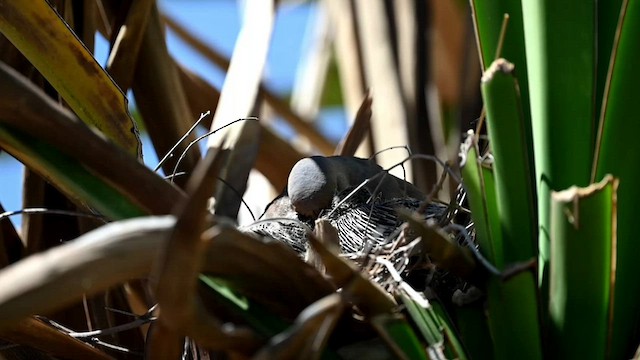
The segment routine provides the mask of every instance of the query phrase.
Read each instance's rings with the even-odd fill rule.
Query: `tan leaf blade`
[[[81,299],[83,295],[89,296],[131,279],[146,277],[154,260],[158,257],[159,251],[168,239],[170,230],[176,224],[173,216],[143,218],[111,223],[52,249],[26,258],[0,271],[0,286],[3,290],[0,294],[0,329],[5,329],[27,316],[35,314],[45,314]]]
[[[245,8],[244,22],[239,34],[221,92],[218,106],[213,121],[212,127],[219,127],[224,126],[238,119],[247,118],[251,113],[257,99],[258,89],[266,62],[275,18],[275,4],[273,0],[249,0]],[[220,137],[210,137],[208,143],[208,147],[220,147]],[[237,131],[235,127],[228,127],[226,132],[232,132]]]
[[[335,34],[335,59],[339,69],[340,83],[342,87],[343,98],[345,105],[345,109],[351,118],[356,112],[362,103],[362,99],[365,95],[366,89],[365,78],[361,50],[362,48],[357,29],[358,21],[352,1],[347,2],[340,0],[325,0],[324,2],[327,8]]]
[[[129,153],[137,156],[141,155],[140,139],[134,123],[128,112],[126,97],[64,22],[45,0],[29,1],[30,2],[1,0],[0,5],[0,31],[17,47],[54,87],[82,120],[98,129]]]
[[[265,305],[271,310],[288,318],[293,319],[306,307],[317,300],[335,291],[334,287],[314,268],[305,262],[285,244],[274,240],[265,238],[261,240],[240,232],[234,228],[220,224],[206,232],[202,237],[211,239],[211,243],[204,272],[208,275],[223,279],[233,288],[250,298]]]
[[[343,294],[348,301],[353,301],[362,311],[365,315],[370,316],[382,313],[390,313],[396,305],[388,293],[372,282],[359,271],[354,264],[340,257],[325,244],[321,243],[314,235],[309,235],[309,241],[323,263],[329,276],[336,285],[343,288]],[[320,220],[324,222],[329,220]]]
[[[29,346],[56,357],[81,360],[84,359],[100,359],[107,360],[113,358],[83,342],[65,334],[33,318],[26,318],[10,328],[0,332],[0,338],[10,341],[17,344]]]
[[[153,4],[146,29],[143,37],[134,77],[133,90],[138,107],[150,136],[159,159],[163,157],[189,129],[199,114],[191,113],[175,62],[170,56],[165,42],[164,31],[161,25],[157,4]],[[201,157],[199,147],[192,147],[186,155],[178,170],[190,173],[195,167]],[[163,164],[163,170],[168,176],[173,170],[177,160],[186,148],[189,142],[196,139],[191,134],[186,141],[180,144],[175,151],[174,156]],[[189,177],[178,177],[174,180],[178,185],[183,186]]]
[[[377,1],[355,0],[356,8],[357,24],[360,32],[365,75],[373,98],[378,100],[372,104],[373,110],[373,117],[371,125],[371,133],[377,151],[394,146],[402,146],[408,144],[408,130],[406,129],[407,113],[399,77],[394,59],[393,47],[384,3]],[[385,152],[377,156],[379,164],[386,168],[399,162],[406,156],[398,152]],[[407,169],[407,177],[412,178],[411,165]]]
[[[183,196],[181,192],[167,183],[135,159],[85,126],[68,110],[56,103],[17,72],[0,63],[0,91],[4,96],[0,97],[0,111],[3,115],[0,122],[26,133],[54,147],[63,153],[72,157],[83,163],[86,167],[119,190],[151,214],[167,214],[178,200]],[[73,199],[78,199],[78,194],[72,191],[65,194]],[[45,176],[56,185],[55,179]]]
[[[370,133],[372,110],[371,111],[372,102],[371,95],[367,94],[357,112],[353,123],[347,134],[341,141],[334,151],[334,155],[347,156],[355,156],[357,150],[366,137]]]
[[[228,141],[221,144],[219,150],[225,157],[225,166],[221,168],[219,176],[220,180],[214,196],[215,198],[214,213],[219,216],[223,216],[236,219],[242,202],[242,197],[246,190],[249,174],[254,165],[258,152],[260,144],[261,127],[257,120],[251,120],[249,119],[232,125],[233,129],[226,133],[229,135]],[[202,196],[208,197],[212,194],[206,194]],[[215,183],[216,179],[209,179]]]
[[[153,0],[140,0],[131,2],[124,22],[118,30],[116,34],[112,34],[115,39],[112,49],[107,60],[106,70],[123,91],[130,90],[138,57],[151,10],[152,10]]]
[[[52,249],[26,258],[0,271],[0,332],[28,315],[49,313],[81,299],[132,279],[147,277],[153,262],[159,258],[160,249],[164,249],[175,224],[175,218],[171,216],[147,217],[111,223]],[[202,272],[225,280],[241,293],[259,300],[270,310],[292,319],[311,303],[335,291],[334,287],[316,270],[304,262],[284,244],[271,240],[259,240],[251,236],[241,233],[232,227],[220,224],[205,232],[203,239],[212,242],[203,258],[207,260],[202,265]]]

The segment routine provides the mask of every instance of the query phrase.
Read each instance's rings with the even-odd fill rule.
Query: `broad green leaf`
[[[585,186],[589,183],[589,175],[594,143],[594,106],[593,102],[595,78],[596,53],[595,24],[596,2],[592,0],[572,0],[559,2],[554,0],[523,0],[522,5],[533,136],[538,201],[540,269],[540,285],[545,296],[547,273],[546,265],[549,257],[549,222],[550,192],[574,185]]]
[[[337,61],[334,57],[331,57],[328,67],[320,105],[323,107],[336,107],[343,106],[343,93]]]
[[[638,328],[640,317],[640,283],[637,279],[637,275],[640,271],[637,255],[640,251],[640,243],[636,240],[637,202],[640,197],[640,173],[636,164],[640,163],[640,144],[637,137],[640,132],[640,123],[636,120],[638,115],[640,72],[637,60],[640,56],[640,48],[637,41],[640,36],[640,4],[636,1],[627,1],[622,10],[619,38],[613,46],[615,59],[610,70],[609,79],[609,87],[604,91],[603,112],[598,137],[599,141],[596,151],[594,165],[595,182],[601,179],[608,173],[621,180],[618,191],[616,281],[615,289],[612,336],[612,358],[630,357],[637,345],[637,340],[630,337]]]
[[[480,58],[485,71],[496,58],[503,58],[514,64],[517,70],[518,79],[521,97],[523,119],[527,125],[531,120],[529,101],[529,89],[527,71],[527,61],[525,51],[523,17],[521,1],[505,0],[485,1],[473,0],[469,2],[472,7],[472,14],[476,27],[476,37],[478,42]],[[505,15],[509,15],[503,33],[502,32],[505,21]],[[533,159],[533,152],[526,154]],[[528,142],[533,141],[529,137]]]
[[[609,332],[608,327],[612,285],[612,256],[615,252],[616,194],[617,180],[608,175],[602,182],[583,188],[573,187],[564,191],[552,193],[549,307],[549,314],[551,334],[550,339],[550,353],[557,359],[576,358],[605,358]]]
[[[407,311],[411,319],[416,325],[421,334],[430,346],[442,346],[443,338],[441,323],[435,317],[432,309],[428,303],[427,306],[423,306],[409,296],[406,292],[400,291],[399,296]]]
[[[493,170],[494,168],[498,210],[503,239],[503,248],[504,264],[528,260],[537,256],[537,218],[534,194],[533,174],[532,151],[528,142],[531,133],[529,124],[524,118],[521,105],[518,82],[513,75],[514,65],[503,59],[498,59],[486,70],[482,78],[482,92],[487,114],[487,124],[491,149],[494,159]]]

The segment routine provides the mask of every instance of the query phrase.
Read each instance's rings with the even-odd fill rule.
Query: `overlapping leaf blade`
[[[4,1],[0,2],[0,32],[12,41],[13,43],[45,77],[84,122],[98,129],[113,141],[135,156],[141,157],[141,144],[135,124],[129,114],[126,97],[56,12],[45,0],[28,2]]]
[[[640,131],[640,124],[636,120],[638,112],[637,106],[639,99],[637,89],[640,79],[640,73],[636,60],[640,54],[640,50],[636,43],[639,35],[640,5],[637,1],[627,1],[622,9],[618,26],[619,33],[613,45],[613,54],[608,76],[608,86],[604,91],[601,122],[599,131],[594,164],[592,181],[598,181],[609,173],[620,180],[618,192],[618,210],[617,235],[618,243],[613,320],[611,337],[612,343],[611,354],[613,358],[630,356],[637,343],[630,343],[629,336],[633,331],[637,331],[640,318],[640,307],[637,300],[640,296],[640,284],[635,278],[639,270],[636,255],[640,249],[636,238],[637,201],[640,197],[640,172],[635,165],[640,162],[640,151],[638,147],[637,135]]]

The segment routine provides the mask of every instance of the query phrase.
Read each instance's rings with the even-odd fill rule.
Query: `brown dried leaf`
[[[331,223],[325,219],[321,219],[316,221],[314,230],[314,234],[317,239],[327,247],[331,249],[335,252],[339,252],[339,242],[338,231]],[[322,260],[314,250],[313,247],[308,247],[305,256],[305,261],[317,268],[320,272],[324,273],[325,269]],[[268,214],[266,210],[264,214]]]
[[[26,251],[25,256],[59,245],[61,240],[66,240],[75,238],[81,234],[78,226],[79,222],[77,218],[68,216],[61,217],[42,214],[23,214],[23,221],[21,230],[25,243]],[[26,208],[38,207],[72,211],[77,211],[78,207],[73,203],[58,190],[34,171],[28,168],[24,170],[23,193],[23,206]],[[84,206],[82,212],[88,212]]]
[[[296,114],[286,102],[275,95],[273,91],[268,91],[264,85],[261,88],[260,95],[264,98],[265,102],[271,106],[275,112],[281,115],[283,119],[289,123],[299,134],[307,138],[313,146],[317,148],[320,153],[325,154],[332,154],[335,147],[335,145],[325,137],[312,125],[312,121],[303,119],[300,115]]]
[[[431,70],[428,65],[430,60],[429,55],[430,33],[424,29],[429,29],[429,12],[431,4],[427,2],[417,2],[409,0],[394,1],[394,13],[396,28],[398,71],[407,111],[407,124],[409,145],[413,153],[420,154],[435,154],[432,132],[428,122],[433,115],[427,109],[427,89],[432,88],[431,81]],[[412,161],[414,169],[413,183],[424,192],[428,193],[437,182],[437,170],[435,162],[429,161]]]
[[[49,250],[28,257],[0,271],[0,314],[0,329],[5,329],[25,317],[36,313],[43,314],[52,312],[81,299],[83,295],[92,295],[128,280],[145,277],[151,268],[151,264],[158,256],[159,250],[168,239],[169,231],[176,224],[173,216],[141,218],[109,224]]]
[[[198,276],[202,262],[201,255],[205,249],[205,245],[199,238],[205,227],[206,206],[208,199],[208,194],[213,191],[215,184],[215,176],[220,170],[224,161],[223,153],[216,151],[209,151],[206,156],[197,166],[188,184],[188,198],[177,206],[174,211],[177,221],[164,251],[160,264],[159,277],[156,295],[163,311],[162,318],[179,328],[184,320],[181,313],[189,304],[195,291]],[[175,313],[177,318],[172,318]]]
[[[138,0],[130,3],[124,22],[117,30],[117,34],[112,34],[114,39],[113,46],[106,65],[106,70],[120,87],[124,92],[131,88],[137,61],[144,34],[147,27],[149,15],[152,9],[153,0]]]
[[[83,295],[89,296],[126,281],[147,276],[153,262],[158,258],[160,249],[164,248],[175,224],[174,216],[140,218],[111,223],[57,247],[22,260],[0,272],[0,329],[13,325],[22,318],[37,313],[48,313],[81,299]],[[212,242],[203,257],[206,261],[202,265],[203,272],[226,281],[242,294],[258,300],[270,310],[292,319],[311,303],[335,291],[334,287],[316,270],[304,262],[284,244],[271,240],[260,240],[242,233],[227,225],[219,224],[202,235],[203,240]]]
[[[0,30],[29,60],[60,94],[65,101],[85,123],[95,127],[134,156],[140,156],[141,152],[140,140],[134,123],[128,112],[126,97],[96,61],[47,1],[39,0],[30,2],[0,1]]]
[[[179,74],[180,79],[184,89],[192,114],[200,114],[208,111],[215,112],[220,95],[219,91],[198,75],[176,62],[176,66]],[[211,127],[211,117],[206,117],[201,125],[207,128]]]
[[[0,33],[0,61],[4,62],[9,66],[22,74],[26,76],[35,72],[34,67],[6,37]]]

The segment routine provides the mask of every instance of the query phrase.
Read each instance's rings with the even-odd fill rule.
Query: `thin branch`
[[[472,251],[478,261],[493,275],[499,276],[502,273],[482,255],[476,246],[473,242],[466,228],[458,224],[451,223],[443,227],[445,231],[452,228],[458,230],[462,235],[465,241],[465,245]]]
[[[175,144],[159,162],[155,168],[154,167],[154,172],[157,172],[164,163],[166,161],[173,156],[173,153],[178,147],[196,128],[210,113],[210,111],[205,112],[207,113],[202,113],[199,118],[192,126]]]
[[[190,142],[183,152],[178,160],[175,165],[172,173],[170,177],[170,182],[173,182],[173,179],[176,175],[179,164],[183,160],[190,148],[196,144],[200,141],[208,137],[209,136],[214,134],[221,130],[234,124],[243,121],[258,121],[258,117],[246,117],[248,118],[243,118],[235,120],[218,128],[214,130],[210,131],[203,135]]]
[[[81,217],[92,218],[102,220],[106,223],[106,219],[104,216],[97,214],[66,210],[39,208],[27,208],[19,210],[11,211],[7,211],[0,214],[0,221],[1,221],[12,216],[24,214],[38,214],[61,215]]]
[[[75,338],[80,339],[98,337],[111,335],[122,332],[128,330],[137,328],[141,326],[155,321],[157,317],[150,314],[146,314],[130,322],[112,327],[98,330],[82,332],[69,332],[68,335]]]

